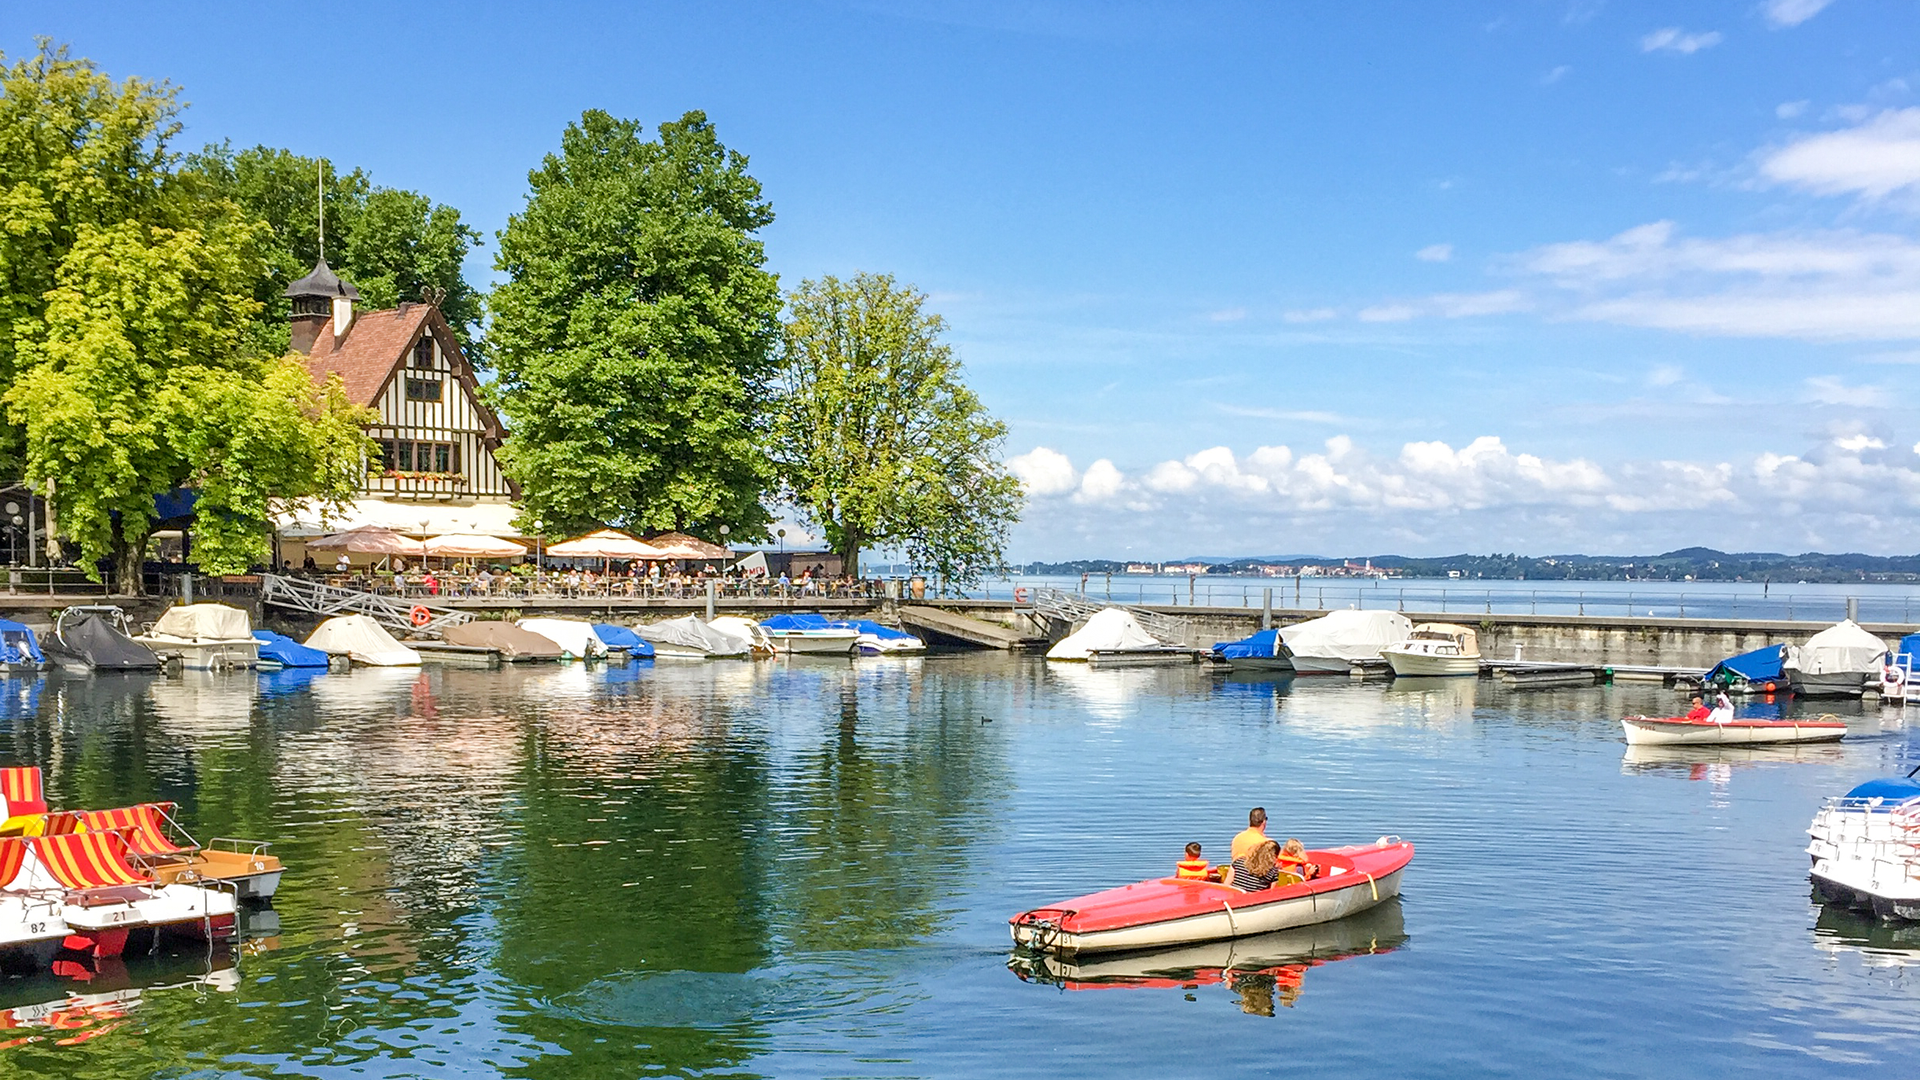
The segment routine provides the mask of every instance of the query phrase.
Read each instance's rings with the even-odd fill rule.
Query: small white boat
[[[606,645],[600,639],[591,623],[585,620],[561,618],[524,618],[515,623],[519,628],[547,639],[558,645],[562,652],[562,659],[581,661],[606,658],[608,651]]]
[[[384,667],[401,667],[418,666],[423,662],[420,654],[402,644],[394,638],[369,615],[354,614],[333,617],[320,624],[306,640],[305,645],[333,655],[345,655],[357,664]]]
[[[90,832],[7,839],[6,845],[21,844],[27,849],[23,858],[0,851],[0,860],[20,859],[12,890],[49,893],[63,900],[62,918],[70,932],[63,946],[96,957],[120,956],[131,932],[147,930],[218,939],[232,935],[237,902],[232,888],[185,883],[164,884],[127,861],[127,842],[119,832]]]
[[[653,644],[655,660],[695,659],[699,660],[728,658],[749,659],[753,648],[750,641],[705,623],[694,615],[634,626],[634,632]]]
[[[1826,799],[1809,826],[1810,881],[1823,902],[1870,909],[1881,918],[1920,921],[1920,844],[1920,783],[1909,777],[1875,779],[1856,786],[1845,795]]]
[[[1173,648],[1155,637],[1144,628],[1130,611],[1119,607],[1107,607],[1092,614],[1079,629],[1053,645],[1045,655],[1048,661],[1091,662],[1098,653],[1150,652],[1154,653]]]
[[[708,623],[711,628],[748,641],[754,658],[772,657],[777,651],[772,639],[760,624],[741,616],[718,616]]]
[[[1302,675],[1327,674],[1352,675],[1356,664],[1379,660],[1384,647],[1406,639],[1413,630],[1410,620],[1397,612],[1341,610],[1304,622],[1281,628],[1281,639],[1290,652],[1296,673]]]
[[[792,655],[814,655],[851,656],[857,648],[860,634],[853,628],[831,622],[818,615],[779,615],[761,621],[761,626],[773,643],[776,651]]]
[[[1396,676],[1478,676],[1481,658],[1477,646],[1477,633],[1473,629],[1449,623],[1426,623],[1415,626],[1411,636],[1403,641],[1382,647],[1379,655],[1388,662]]]
[[[1730,719],[1723,722],[1712,719],[1691,720],[1681,717],[1656,718],[1630,715],[1621,719],[1628,745],[1686,745],[1690,746],[1792,744],[1839,741],[1846,735],[1846,724],[1831,713],[1814,720],[1784,720]]]
[[[208,602],[176,606],[168,609],[148,632],[132,639],[162,657],[178,657],[184,668],[198,670],[222,670],[257,667],[259,642],[253,637],[249,618],[245,611],[224,604]]]
[[[920,638],[905,631],[869,620],[848,620],[840,623],[859,632],[857,650],[860,655],[866,656],[919,654],[927,651],[926,643]]]

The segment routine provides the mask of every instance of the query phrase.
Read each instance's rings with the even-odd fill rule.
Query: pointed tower
[[[291,299],[290,344],[293,350],[303,355],[309,354],[322,328],[330,317],[333,323],[333,336],[336,341],[344,338],[353,320],[353,302],[360,298],[356,288],[334,275],[323,256],[308,275],[290,284],[283,294]]]

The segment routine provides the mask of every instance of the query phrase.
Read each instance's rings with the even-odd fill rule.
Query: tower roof
[[[356,289],[333,273],[323,257],[308,275],[293,282],[286,289],[284,295],[290,298],[307,296],[342,297],[351,300],[361,299]]]

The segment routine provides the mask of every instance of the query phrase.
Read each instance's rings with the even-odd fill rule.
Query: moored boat
[[[248,614],[241,609],[219,603],[205,602],[172,607],[166,610],[147,633],[133,639],[163,658],[177,657],[182,667],[195,670],[223,670],[258,666],[259,643],[253,636]]]
[[[1787,646],[1774,644],[1723,659],[1702,676],[1702,686],[1716,688],[1731,694],[1758,695],[1791,692],[1791,680],[1786,670]]]
[[[1833,714],[1824,714],[1815,720],[1782,720],[1732,719],[1721,722],[1711,719],[1690,720],[1683,717],[1657,717],[1629,716],[1621,719],[1628,745],[1737,745],[1792,744],[1839,741],[1847,732],[1846,724]]]
[[[1477,645],[1477,633],[1472,629],[1452,623],[1423,623],[1415,626],[1407,640],[1383,646],[1378,654],[1387,661],[1396,676],[1478,676],[1481,657]]]
[[[1352,675],[1356,665],[1379,661],[1382,648],[1407,638],[1412,632],[1412,624],[1403,614],[1387,611],[1342,610],[1282,628],[1281,638],[1291,652],[1295,671],[1301,675],[1324,674]]]
[[[41,640],[42,649],[48,657],[68,669],[91,672],[118,672],[157,671],[161,666],[161,658],[133,639],[125,611],[114,605],[78,605],[63,609],[57,617],[52,631]]]
[[[1327,922],[1362,912],[1398,894],[1401,874],[1414,855],[1413,844],[1384,836],[1372,844],[1311,851],[1307,858],[1323,868],[1320,875],[1307,881],[1283,879],[1280,885],[1257,892],[1244,892],[1216,882],[1167,877],[1153,879],[1022,912],[1009,920],[1015,946],[1070,956],[1101,952],[1159,948],[1255,935]]]
[[[1870,780],[1824,802],[1809,825],[1810,880],[1822,902],[1869,909],[1882,918],[1920,921],[1920,783],[1911,776]]]
[[[1785,667],[1797,691],[1804,696],[1862,696],[1869,679],[1880,677],[1888,650],[1885,643],[1848,618],[1814,635],[1804,645],[1788,648]]]
[[[1215,659],[1235,671],[1270,671],[1291,672],[1295,670],[1291,652],[1281,639],[1281,631],[1276,628],[1269,628],[1237,641],[1214,643],[1212,650]]]
[[[761,621],[760,625],[771,639],[777,652],[793,655],[816,655],[849,656],[856,650],[860,636],[857,630],[826,620],[823,616],[781,614]]]
[[[33,631],[24,624],[10,620],[0,619],[0,670],[10,673],[29,673],[43,670],[49,665]]]
[[[752,642],[703,622],[696,616],[687,616],[633,627],[634,631],[653,645],[656,659],[691,659],[748,658],[752,651]]]
[[[519,629],[533,633],[556,644],[561,650],[561,659],[583,661],[604,658],[607,654],[607,647],[594,630],[593,624],[585,620],[549,617],[521,618],[516,624]]]
[[[630,628],[619,624],[603,623],[593,623],[593,631],[607,648],[610,659],[619,656],[632,660],[651,660],[654,656],[654,648],[648,641],[637,634]]]
[[[321,623],[310,635],[305,645],[333,655],[349,657],[354,664],[381,667],[417,667],[423,662],[420,654],[397,641],[372,617],[362,614],[351,614],[333,617]]]
[[[749,642],[752,659],[772,658],[777,652],[772,639],[759,623],[742,616],[718,616],[708,624],[709,628]]]
[[[120,956],[131,932],[150,931],[219,939],[232,935],[237,904],[232,888],[194,883],[162,883],[144,869],[129,863],[127,842],[120,832],[106,831],[0,839],[0,846],[24,844],[33,858],[23,858],[14,889],[47,891],[63,895],[63,918],[70,932],[62,944],[64,948],[98,957]]]

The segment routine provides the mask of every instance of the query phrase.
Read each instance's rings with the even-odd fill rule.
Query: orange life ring
[[[1029,596],[1029,590],[1023,587],[1017,587],[1014,591],[1014,599],[1016,603],[1024,603],[1028,602]]]
[[[423,627],[432,621],[432,614],[426,606],[416,605],[411,609],[409,617],[412,625],[416,627]]]

